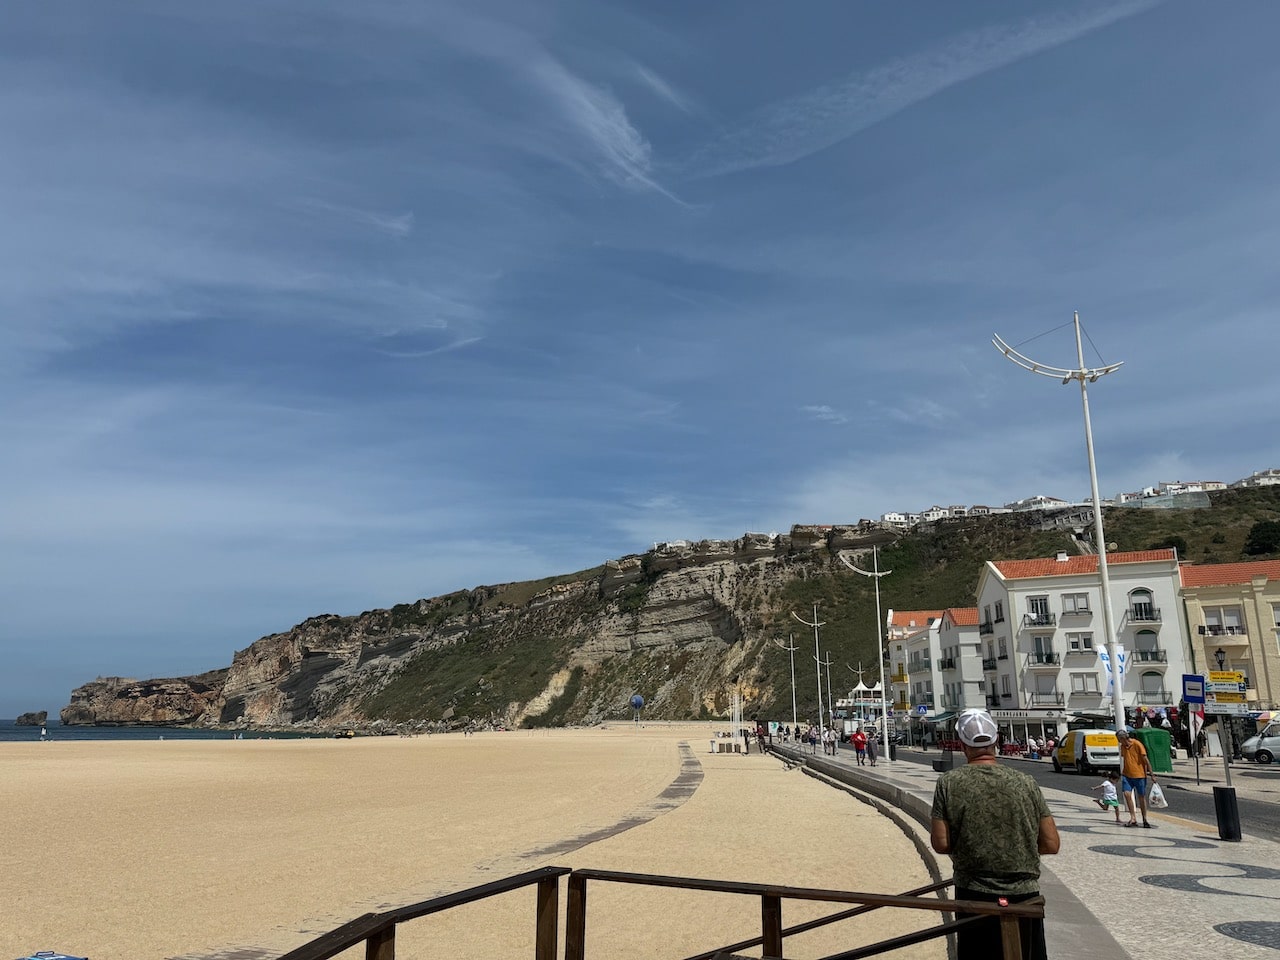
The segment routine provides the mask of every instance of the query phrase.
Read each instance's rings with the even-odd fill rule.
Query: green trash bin
[[[1173,771],[1171,755],[1171,736],[1168,731],[1155,727],[1148,726],[1132,730],[1131,736],[1142,743],[1145,748],[1153,771],[1157,773],[1169,773]]]

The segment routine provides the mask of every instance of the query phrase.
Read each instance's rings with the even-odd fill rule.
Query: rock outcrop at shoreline
[[[15,725],[20,726],[42,726],[46,724],[48,715],[48,711],[42,711],[22,713],[15,721]]]
[[[114,726],[125,725],[152,726],[184,726],[210,722],[210,709],[220,701],[222,689],[228,670],[220,669],[193,677],[165,679],[137,680],[116,677],[100,678],[73,691],[71,703],[60,711],[61,722],[67,726],[82,725]]]

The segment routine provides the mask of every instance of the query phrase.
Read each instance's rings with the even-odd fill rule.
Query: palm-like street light
[[[891,571],[878,571],[878,547],[873,543],[873,571],[865,571],[856,566],[844,554],[839,554],[841,561],[851,570],[861,575],[873,578],[875,585],[877,633],[877,647],[879,655],[882,717],[882,740],[883,748],[882,755],[886,762],[891,761],[887,717],[888,704],[884,670],[884,664],[887,657],[887,650],[884,645],[884,631],[882,619],[879,582],[881,577],[888,575]]]
[[[794,654],[798,647],[794,643],[794,636],[789,634],[789,645],[783,646],[779,640],[775,638],[773,642],[781,648],[788,651],[790,656],[792,693],[793,707],[793,729],[798,727],[798,718],[796,694],[794,658]]]
[[[1058,379],[1065,385],[1076,379],[1080,384],[1091,487],[1096,544],[1102,596],[1106,648],[1111,670],[1115,722],[1117,731],[1125,727],[1125,718],[1120,668],[1117,657],[1103,521],[1098,485],[1089,407],[1086,384],[1094,382],[1122,366],[1122,362],[1091,368],[1085,367],[1079,318],[1076,311],[1073,319],[1079,368],[1075,369],[1052,367],[1034,361],[1015,350],[997,335],[993,336],[992,344],[1012,362],[1033,373]]]
[[[818,605],[815,601],[813,605],[813,612],[814,620],[810,622],[802,619],[793,610],[790,615],[799,622],[807,626],[811,626],[814,630],[815,648],[814,660],[817,665],[822,663],[819,646],[819,627],[826,623],[818,621]],[[816,669],[817,683],[819,729],[821,730],[825,724],[825,716],[823,708],[821,670]]]

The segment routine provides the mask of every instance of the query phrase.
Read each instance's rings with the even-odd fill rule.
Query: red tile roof
[[[1280,581],[1280,559],[1220,564],[1184,564],[1179,568],[1183,587],[1243,584],[1249,583],[1254,577],[1263,576],[1272,581]]]
[[[977,607],[969,608],[950,608],[944,612],[944,616],[948,614],[953,622],[958,626],[977,626],[979,623],[979,612]]]
[[[1029,560],[1000,560],[992,562],[1004,579],[1023,579],[1067,575],[1093,574],[1098,571],[1098,559],[1096,555],[1068,556],[1064,561],[1053,558],[1041,558]],[[1174,560],[1176,555],[1173,549],[1108,553],[1108,566]]]
[[[941,618],[943,610],[900,611],[894,610],[890,622],[892,626],[911,629],[913,626],[921,629],[927,627],[930,620]]]

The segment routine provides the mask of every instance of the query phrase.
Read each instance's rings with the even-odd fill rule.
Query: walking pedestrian
[[[877,741],[874,735],[867,738],[866,749],[866,755],[870,767],[875,768],[879,746]]]
[[[868,739],[866,734],[860,728],[850,737],[855,750],[857,765],[865,765]]]
[[[1126,827],[1138,827],[1137,813],[1141,812],[1142,828],[1154,828],[1148,818],[1148,781],[1154,782],[1156,778],[1143,744],[1130,736],[1128,730],[1120,729],[1117,733],[1121,756],[1121,784],[1129,817]]]
[[[997,761],[997,724],[984,709],[962,711],[956,728],[967,763],[942,774],[936,783],[931,816],[931,845],[936,852],[952,856],[956,899],[1006,904],[1024,902],[1039,897],[1040,855],[1056,854],[1061,844],[1057,828],[1036,780]],[[957,931],[957,960],[985,960],[1003,955],[1000,921],[996,916],[957,913],[957,918],[982,916]],[[1020,919],[1019,926],[1023,960],[1044,960],[1046,954],[1043,919]]]

